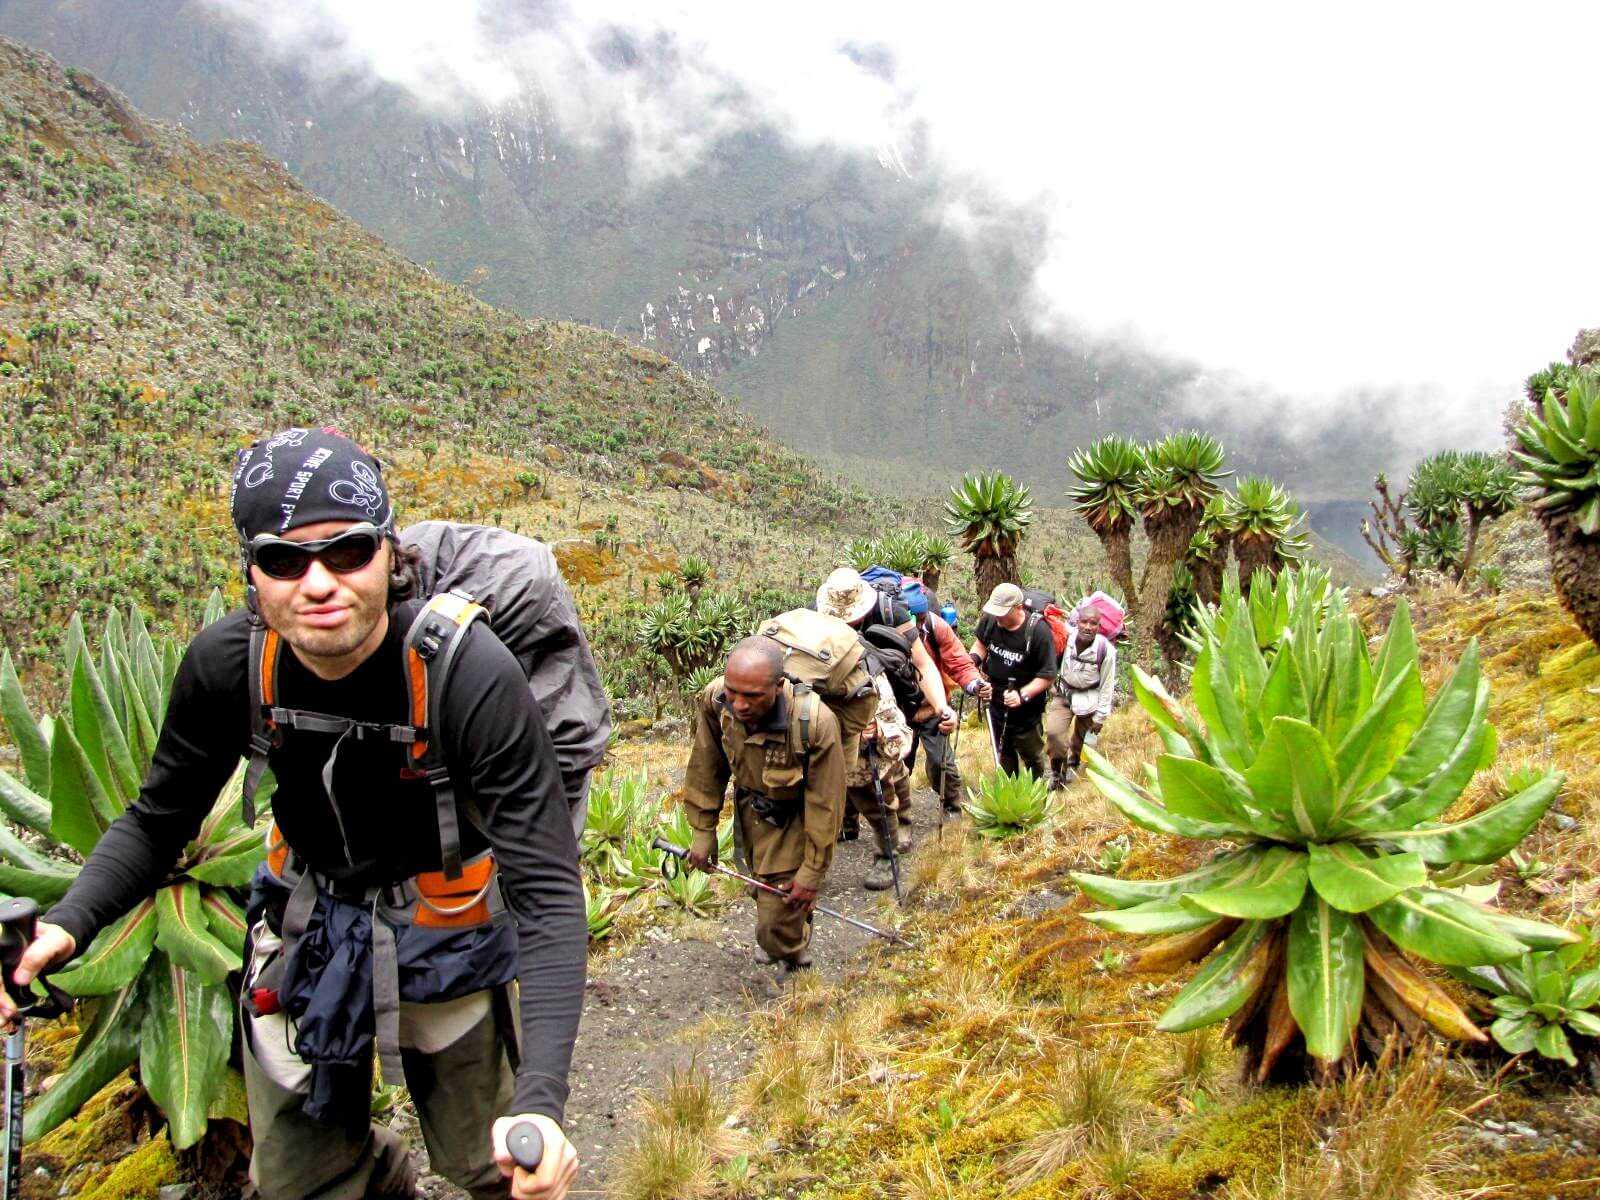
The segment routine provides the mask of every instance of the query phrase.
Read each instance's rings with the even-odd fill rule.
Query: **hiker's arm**
[[[248,692],[242,677],[248,639],[242,617],[228,617],[201,632],[188,647],[176,674],[152,762],[138,797],[104,832],[67,894],[42,918],[71,934],[81,954],[100,930],[154,892],[192,839],[237,765],[248,731]]]
[[[843,749],[837,722],[832,713],[820,705],[812,723],[813,742],[803,814],[805,841],[803,861],[794,878],[794,885],[804,888],[820,889],[831,862],[835,844],[843,818],[846,785]]]
[[[1101,665],[1099,687],[1098,701],[1094,716],[1095,725],[1102,725],[1108,718],[1114,704],[1116,685],[1116,646],[1108,641],[1105,657]]]
[[[980,680],[980,673],[973,659],[963,647],[953,630],[941,620],[933,626],[939,663],[945,673],[962,689],[971,692]]]
[[[454,776],[468,779],[500,867],[500,886],[517,926],[522,1060],[515,1086],[512,1114],[541,1114],[560,1124],[568,1094],[568,1076],[582,1005],[586,968],[587,926],[578,868],[578,852],[553,746],[540,710],[514,657],[484,626],[474,626],[463,640],[444,698],[440,723]]]
[[[913,626],[911,648],[911,658],[917,668],[920,678],[922,695],[937,713],[944,713],[948,706],[948,700],[938,667],[923,640],[917,636]]]
[[[711,688],[707,688],[696,700],[693,739],[684,782],[683,801],[689,825],[696,831],[691,852],[708,863],[714,858],[717,844],[717,831],[728,783],[732,773],[720,736],[720,725]]]

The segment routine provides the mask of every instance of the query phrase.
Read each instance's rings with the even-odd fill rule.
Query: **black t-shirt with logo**
[[[1042,717],[1048,698],[1048,689],[1014,709],[1004,708],[1003,693],[1009,689],[1019,689],[1035,678],[1054,679],[1057,673],[1057,660],[1049,627],[1043,619],[1030,617],[1014,631],[1003,628],[997,618],[984,614],[978,622],[975,635],[988,651],[984,671],[995,689],[991,704],[997,720],[1009,712],[1014,720],[1031,721]]]

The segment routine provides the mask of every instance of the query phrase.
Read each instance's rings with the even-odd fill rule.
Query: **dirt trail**
[[[566,1128],[584,1163],[576,1195],[603,1196],[613,1164],[631,1136],[629,1117],[637,1104],[637,1092],[695,1058],[719,1082],[731,1083],[740,1076],[753,1050],[745,1016],[784,994],[783,970],[754,962],[754,904],[741,900],[717,917],[678,931],[652,929],[629,951],[591,966],[584,1013],[574,1056]],[[864,826],[860,840],[837,846],[822,902],[854,917],[880,924],[882,898],[893,893],[866,893],[860,882],[871,860],[872,839]],[[818,916],[813,943],[814,970],[824,977],[836,977],[878,940],[839,921]],[[938,806],[932,792],[920,791],[913,797],[918,845],[933,839]],[[456,1200],[464,1194],[431,1174],[422,1188],[426,1200]],[[417,1137],[418,1159],[426,1162]]]

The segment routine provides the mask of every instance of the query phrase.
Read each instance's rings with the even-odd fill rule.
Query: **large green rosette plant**
[[[26,1112],[26,1137],[36,1139],[73,1115],[93,1095],[130,1066],[168,1121],[172,1144],[181,1150],[200,1141],[213,1115],[243,1120],[241,1082],[228,1066],[234,1002],[225,977],[241,967],[246,928],[241,899],[265,851],[262,832],[245,827],[241,813],[242,768],[225,787],[160,891],[107,928],[54,983],[83,1000],[77,1013],[82,1035],[66,1071]],[[20,754],[22,779],[0,769],[0,810],[8,822],[38,837],[27,839],[0,822],[0,893],[32,897],[46,907],[63,896],[80,869],[69,860],[89,855],[108,826],[134,800],[152,759],[180,654],[175,642],[154,640],[136,611],[127,622],[112,614],[95,656],[75,615],[66,634],[67,710],[54,719],[35,720],[8,655],[0,657],[0,713]],[[220,616],[223,602],[214,595],[205,618]],[[40,840],[55,848],[55,855],[33,847]]]
[[[1151,964],[1206,960],[1159,1020],[1158,1029],[1179,1032],[1226,1020],[1262,1079],[1297,1045],[1325,1068],[1345,1060],[1362,1037],[1373,1046],[1395,1033],[1416,1035],[1426,1023],[1449,1037],[1483,1040],[1485,1035],[1406,955],[1453,968],[1496,964],[1573,940],[1560,928],[1511,916],[1430,884],[1430,867],[1496,861],[1519,843],[1555,799],[1562,777],[1548,772],[1515,794],[1455,822],[1442,819],[1478,771],[1493,761],[1495,742],[1476,643],[1468,645],[1450,678],[1429,699],[1420,679],[1416,639],[1403,601],[1374,656],[1357,620],[1322,576],[1289,571],[1245,602],[1234,587],[1198,624],[1192,684],[1197,721],[1150,676],[1135,670],[1133,692],[1154,721],[1167,750],[1134,782],[1093,751],[1086,753],[1093,783],[1130,821],[1154,832],[1224,843],[1210,863],[1175,879],[1134,881],[1087,874],[1073,876],[1087,894],[1108,907],[1087,917],[1108,930],[1166,938],[1144,957]]]

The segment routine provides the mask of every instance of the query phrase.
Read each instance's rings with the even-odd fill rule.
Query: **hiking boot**
[[[882,891],[893,887],[893,870],[890,858],[887,854],[878,854],[874,859],[863,879],[864,889],[871,891]]]
[[[859,815],[852,810],[845,813],[838,836],[836,840],[840,843],[858,840],[860,833]]]
[[[810,969],[813,964],[813,959],[808,950],[803,949],[795,954],[781,961],[787,975],[802,970]]]
[[[901,854],[911,851],[913,844],[913,831],[907,822],[902,818],[895,834],[895,841],[896,851]]]
[[[963,810],[959,803],[948,801],[942,801],[942,810],[946,819],[956,818],[960,816]]]
[[[755,965],[762,966],[769,966],[777,964],[782,960],[769,954],[766,950],[758,946],[754,951],[752,955],[752,961]]]

